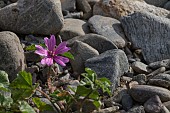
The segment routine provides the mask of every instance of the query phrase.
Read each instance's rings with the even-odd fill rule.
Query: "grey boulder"
[[[160,61],[166,59],[168,59],[170,56],[170,48],[169,50],[170,44],[170,20],[166,18],[160,17],[150,13],[144,12],[136,12],[128,16],[124,16],[121,20],[122,25],[124,29],[125,33],[127,37],[133,44],[133,48],[140,48],[142,49],[142,53],[145,60],[148,64],[156,61]]]
[[[121,76],[122,75],[126,72],[128,71],[129,67],[128,61],[126,56],[124,52],[124,51],[117,49],[112,49],[114,50],[109,50],[95,57],[91,58],[87,60],[86,59],[85,66],[90,68],[95,71],[98,75],[100,77],[105,77],[109,79],[111,81],[112,85],[112,90],[116,90],[114,89],[116,88],[120,85],[119,81]]]
[[[61,36],[64,41],[68,40],[76,36],[81,36],[86,34],[90,32],[90,30],[87,22],[84,21],[79,19],[75,19],[69,18],[70,19],[65,19],[64,26],[61,30],[60,33]]]
[[[117,49],[117,46],[112,42],[105,37],[101,35],[95,34],[90,33],[92,34],[87,34],[82,36],[78,36],[71,39],[66,42],[68,42],[68,46],[74,43],[76,40],[81,41],[88,44],[89,45],[95,49],[100,53],[102,53],[108,50],[115,49]]]
[[[90,24],[90,28],[93,32],[104,36],[114,43],[118,48],[122,48],[125,47],[125,35],[123,30],[121,26],[121,23],[117,20],[113,18],[101,16],[99,15],[95,15],[89,19],[88,22]]]
[[[8,30],[12,31],[16,33],[23,34],[35,34],[46,35],[55,34],[60,31],[63,26],[64,22],[64,21],[61,10],[61,5],[60,0],[18,0],[17,2],[9,5],[1,9],[0,10],[0,28],[3,30]]]
[[[84,72],[85,68],[84,64],[87,59],[94,57],[98,55],[99,55],[98,51],[93,48],[87,44],[83,42],[79,41],[75,41],[71,47],[71,50],[70,51],[74,57],[74,60],[70,60],[70,62],[71,64],[76,77],[83,72]]]
[[[16,77],[18,72],[21,71],[25,69],[25,61],[24,52],[19,40],[19,39],[16,34],[13,33],[8,31],[2,31],[4,32],[0,32],[0,62],[1,62],[0,66],[0,70],[3,70],[8,73],[9,79],[11,81],[15,79]]]

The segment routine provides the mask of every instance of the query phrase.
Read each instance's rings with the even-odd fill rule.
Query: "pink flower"
[[[37,54],[44,57],[41,61],[41,64],[50,66],[52,65],[54,61],[60,65],[62,66],[66,66],[65,62],[66,63],[69,62],[69,59],[65,57],[61,56],[57,56],[60,54],[62,54],[70,50],[70,48],[68,47],[66,47],[66,42],[61,42],[56,48],[56,40],[54,35],[51,35],[50,39],[49,40],[46,36],[44,39],[45,44],[47,47],[47,49],[45,49],[41,46],[39,45],[35,45],[35,46],[37,50],[34,52]]]

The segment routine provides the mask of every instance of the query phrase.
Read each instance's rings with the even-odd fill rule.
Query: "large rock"
[[[94,5],[93,12],[94,15],[100,15],[112,17],[118,19],[120,19],[120,17],[130,14],[137,11],[143,11],[150,12],[156,15],[165,17],[169,15],[170,12],[164,9],[156,7],[152,5],[150,5],[144,2],[142,2],[138,0],[100,0],[100,2],[99,2]],[[155,0],[156,2],[158,1],[156,0]]]
[[[24,52],[20,43],[19,39],[16,34],[13,33],[8,31],[3,31],[5,32],[0,32],[0,60],[1,64],[0,65],[0,70],[3,70],[7,72],[9,76],[9,80],[11,81],[16,78],[18,72],[25,69],[25,64],[24,60],[25,62]]]
[[[46,35],[55,34],[60,31],[60,30],[63,26],[63,18],[61,10],[61,5],[60,0],[18,0],[18,2],[11,4],[1,9],[0,10],[0,28],[4,30],[8,30],[12,31],[16,33],[23,34],[37,34]]]
[[[108,50],[115,49],[117,49],[117,46],[112,42],[105,37],[101,35],[95,34],[94,34],[90,33],[92,34],[87,34],[83,36],[78,36],[71,39],[67,41],[68,46],[74,43],[76,40],[81,41],[88,44],[89,45],[95,49],[100,53],[102,53]]]
[[[123,30],[119,21],[113,18],[101,16],[99,15],[95,15],[88,20],[88,21],[90,25],[90,27],[93,32],[104,36],[114,43],[115,43],[115,44],[118,48],[122,48],[125,47],[125,35]]]
[[[130,90],[129,89],[130,94],[135,101],[140,102],[145,102],[150,98],[156,95],[158,95],[163,103],[164,102],[165,102],[170,100],[170,91],[164,88],[152,86],[146,85],[135,85],[133,86],[132,86]]]
[[[65,19],[64,26],[61,30],[60,33],[61,36],[64,41],[68,40],[76,36],[80,36],[85,35],[85,34],[90,32],[90,30],[88,26],[88,25],[89,24],[84,21],[79,19],[75,19],[69,18],[70,19]]]
[[[128,39],[132,42],[133,46],[133,48],[140,48],[142,49],[142,53],[147,63],[155,62],[156,61],[160,61],[164,59],[168,59],[170,56],[170,48],[169,50],[170,44],[170,20],[166,18],[159,17],[153,14],[144,12],[136,12],[128,16],[123,17],[121,21],[123,27],[126,35]]]
[[[117,49],[112,49],[114,50],[109,50],[95,57],[91,58],[87,60],[86,59],[85,66],[90,68],[95,71],[98,75],[100,77],[105,77],[109,79],[110,81],[111,79],[112,86],[112,90],[116,90],[115,89],[119,84],[119,80],[121,76],[122,75],[126,72],[128,71],[129,67],[128,61],[126,56],[124,52],[124,51]]]
[[[93,48],[87,44],[80,41],[75,41],[71,47],[70,53],[71,52],[73,54],[74,58],[74,60],[70,60],[70,62],[72,66],[73,70],[76,75],[76,78],[78,74],[79,75],[83,72],[84,72],[85,67],[84,64],[87,59],[94,57],[98,55],[99,55],[98,51]]]

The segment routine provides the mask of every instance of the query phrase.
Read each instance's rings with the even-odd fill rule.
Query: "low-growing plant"
[[[2,71],[0,71],[0,113],[32,113],[36,113],[34,109],[29,105],[28,101],[32,96],[36,90],[38,86],[38,84],[34,85],[32,85],[32,76],[31,74],[24,71],[20,72],[19,73],[16,79],[14,80],[10,83],[9,84],[8,75],[6,72]],[[48,106],[42,109],[43,110],[48,110],[52,108],[51,106],[47,105],[44,103],[38,100],[33,99],[36,104],[37,105],[42,106],[43,103],[43,106]]]
[[[65,106],[65,111],[62,112],[69,113],[70,113],[71,109],[72,106],[75,105],[77,106],[77,111],[80,113],[82,113],[82,108],[85,102],[85,101],[89,99],[93,101],[93,103],[96,107],[96,109],[100,108],[101,106],[101,93],[100,95],[99,90],[102,90],[103,93],[107,92],[110,96],[111,94],[110,85],[111,85],[110,81],[106,78],[105,77],[101,78],[98,78],[96,73],[92,70],[88,68],[85,69],[86,73],[83,73],[82,76],[84,77],[80,82],[80,84],[76,87],[72,87],[68,86],[68,87],[70,90],[71,91],[65,90],[58,90],[53,93],[50,95],[54,101],[64,101],[66,105]]]
[[[52,76],[51,75],[52,66],[55,62],[56,63],[62,66],[66,66],[66,63],[69,62],[69,59],[74,59],[73,55],[69,52],[70,48],[66,46],[66,42],[61,42],[57,47],[56,44],[56,40],[54,35],[51,35],[50,39],[46,38],[44,38],[44,40],[45,44],[37,45],[32,45],[26,48],[27,51],[33,50],[37,54],[41,56],[42,56],[41,64],[46,65],[49,67],[49,71],[47,75],[47,83],[49,91],[49,93],[47,94],[38,88],[39,84],[37,84],[33,85],[32,80],[32,76],[31,74],[24,71],[18,73],[18,74],[17,78],[10,83],[8,79],[8,75],[4,71],[0,71],[0,113],[35,113],[35,109],[34,108],[38,109],[40,111],[53,110],[53,107],[56,107],[57,112],[66,113],[70,113],[74,110],[72,110],[72,106],[77,106],[77,112],[82,113],[82,108],[86,101],[90,99],[93,103],[97,110],[101,107],[101,101],[103,92],[104,93],[111,95],[110,85],[111,85],[110,81],[106,78],[98,78],[97,74],[92,70],[88,68],[85,68],[86,73],[82,73],[82,78],[77,86],[73,87],[70,85],[66,85],[65,88],[61,87],[62,88],[58,88],[52,83],[56,81],[51,80]],[[49,105],[44,102],[42,102],[40,98],[32,96],[36,92],[34,91],[38,91],[51,102],[52,105]],[[29,100],[30,101],[34,103],[34,105],[30,106]]]

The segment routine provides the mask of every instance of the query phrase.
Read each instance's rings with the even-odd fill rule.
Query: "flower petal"
[[[51,35],[50,39],[49,40],[46,36],[44,39],[44,41],[49,51],[53,51],[55,47],[56,43],[56,40],[54,35]]]
[[[46,58],[43,58],[41,61],[42,66],[43,65],[46,65]]]
[[[41,56],[47,56],[47,53],[48,55],[46,48],[45,50],[42,46],[38,45],[35,45],[35,46],[37,50],[36,49],[35,53]]]
[[[53,59],[51,58],[46,58],[46,63],[49,67],[50,66],[53,64]]]
[[[51,66],[53,63],[53,59],[52,58],[48,58],[46,57],[41,60],[41,64]]]
[[[68,44],[65,42],[61,42],[58,46],[56,50],[55,49],[55,54],[61,54],[70,50],[70,48],[65,46]]]
[[[59,56],[55,56],[54,59],[58,64],[62,66],[66,66],[65,62],[66,63],[69,62],[69,59],[65,57]]]

